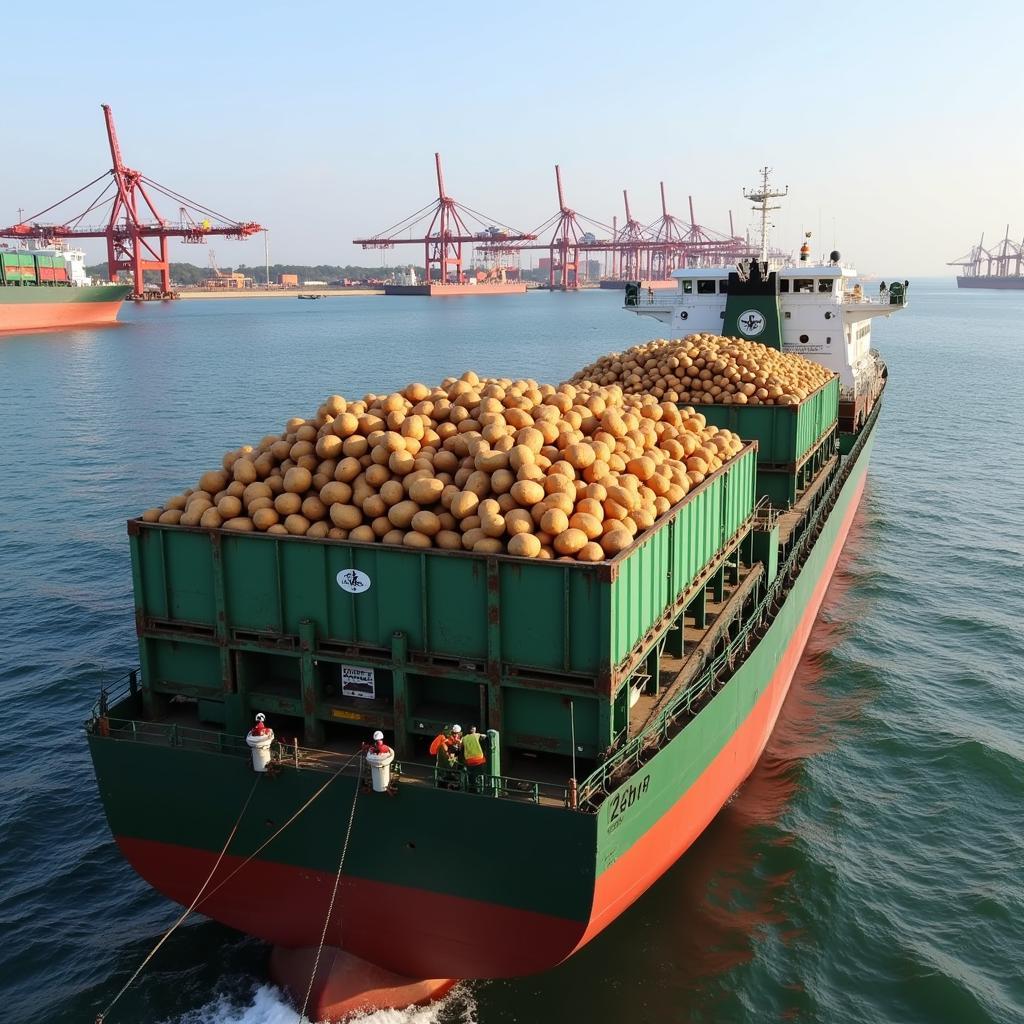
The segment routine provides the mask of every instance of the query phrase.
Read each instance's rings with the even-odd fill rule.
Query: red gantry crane
[[[0,237],[22,240],[33,239],[47,245],[73,238],[106,238],[109,280],[116,281],[121,271],[132,273],[135,298],[172,298],[168,256],[168,239],[177,238],[188,243],[204,243],[210,235],[242,240],[264,229],[258,223],[237,221],[226,217],[167,188],[124,164],[110,106],[103,104],[103,110],[113,167],[60,201],[16,224],[0,229]],[[42,217],[104,181],[105,185],[82,212],[57,223],[41,221]],[[161,216],[151,196],[151,190],[179,204],[179,223],[172,223]],[[145,271],[159,271],[161,284],[158,289],[146,289],[144,277]],[[104,225],[82,226],[89,213],[96,214],[108,207]]]
[[[628,280],[642,280],[650,277],[650,266],[652,258],[651,240],[645,227],[632,216],[627,192],[624,188],[623,195],[626,221],[616,237],[620,253],[622,276]]]
[[[377,235],[352,240],[364,249],[388,250],[402,244],[424,245],[424,269],[426,283],[453,284],[466,284],[466,276],[463,271],[463,245],[475,245],[494,252],[502,250],[511,243],[533,240],[535,235],[521,232],[459,203],[446,194],[440,154],[435,152],[435,162],[438,198]],[[480,226],[475,232],[467,225],[468,220]],[[423,236],[415,234],[429,220]]]
[[[576,290],[581,283],[580,270],[580,252],[591,252],[615,251],[614,231],[606,225],[577,213],[566,205],[559,165],[555,165],[556,186],[559,205],[559,210],[533,231],[532,236],[540,239],[549,229],[553,229],[548,241],[534,245],[521,245],[520,249],[547,250],[549,254],[549,289],[554,290]],[[593,232],[584,229],[584,224],[594,227],[609,237],[603,240],[597,238]]]

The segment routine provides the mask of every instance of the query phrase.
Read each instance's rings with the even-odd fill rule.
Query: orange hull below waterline
[[[84,326],[97,326],[115,323],[122,303],[121,299],[102,302],[34,302],[4,303],[0,294],[0,332],[44,330]]]

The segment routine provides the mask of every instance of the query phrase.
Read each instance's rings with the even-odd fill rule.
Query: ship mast
[[[743,189],[743,197],[752,202],[754,209],[760,213],[761,225],[760,261],[766,262],[768,258],[769,242],[769,229],[773,226],[769,222],[768,215],[770,211],[781,209],[779,205],[769,206],[770,200],[783,197],[788,194],[788,186],[782,191],[774,191],[769,180],[772,169],[766,166],[760,169],[761,179],[760,186],[749,190]]]

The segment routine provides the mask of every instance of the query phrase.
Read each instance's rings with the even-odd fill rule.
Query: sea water
[[[373,1014],[375,1024],[533,1021],[840,1022],[844,1024],[1010,1022],[1024,1020],[1024,562],[1021,441],[1024,436],[1024,293],[957,292],[948,281],[913,282],[908,311],[874,324],[874,341],[890,365],[890,380],[862,506],[774,734],[756,771],[682,860],[620,919],[569,962],[538,977],[462,984],[434,1008]],[[304,304],[291,299],[242,299],[125,307],[119,328],[4,337],[0,342],[0,626],[0,1018],[8,1022],[93,1021],[180,911],[136,877],[113,844],[99,800],[81,728],[100,686],[137,664],[125,519],[189,486],[229,448],[258,440],[293,415],[308,415],[332,391],[353,396],[472,369],[557,382],[598,355],[659,335],[659,324],[620,312],[620,294],[592,292],[450,299],[349,297]],[[298,1015],[266,981],[266,946],[199,917],[177,930],[111,1015],[110,1021],[180,1024],[284,1024]]]

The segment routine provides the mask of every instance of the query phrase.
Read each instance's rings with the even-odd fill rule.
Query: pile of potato
[[[571,383],[590,381],[603,386],[619,384],[627,394],[648,394],[666,402],[692,404],[797,405],[830,379],[832,372],[819,364],[794,353],[784,353],[760,343],[708,334],[694,334],[682,339],[654,341],[602,357],[573,376]]]
[[[282,432],[225,454],[221,468],[204,473],[195,487],[144,513],[143,521],[195,527],[495,553],[597,562],[623,551],[698,484],[742,449],[739,436],[706,424],[702,415],[648,395],[625,395],[620,387],[595,383],[540,385],[533,380],[483,379],[469,372],[433,388],[415,382],[399,392],[351,401],[331,395],[311,419],[290,419]]]

